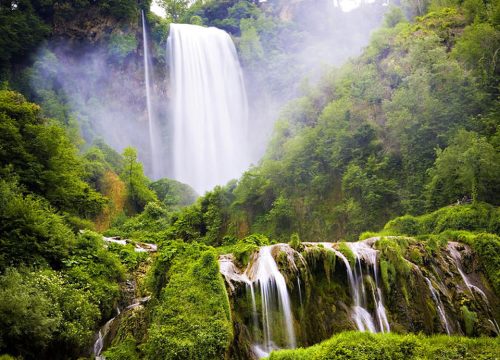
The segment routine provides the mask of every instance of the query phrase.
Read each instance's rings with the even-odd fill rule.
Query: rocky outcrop
[[[399,237],[373,238],[358,243],[302,243],[300,249],[294,249],[285,243],[265,247],[253,254],[248,265],[244,268],[230,255],[221,256],[221,272],[225,277],[234,315],[236,339],[232,351],[239,354],[246,351],[248,356],[260,357],[276,348],[312,345],[330,337],[335,333],[347,330],[359,330],[375,332],[410,332],[430,334],[438,333],[476,336],[481,335],[496,336],[499,330],[497,324],[499,303],[483,273],[479,259],[467,245],[453,242],[439,246],[410,238]],[[283,312],[285,308],[279,276],[272,273],[273,266],[263,267],[261,257],[271,253],[277,268],[285,280],[292,314],[291,319]],[[291,345],[286,329],[288,322],[291,322],[295,344]]]

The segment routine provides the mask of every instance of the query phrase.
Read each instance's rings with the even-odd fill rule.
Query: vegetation
[[[375,334],[356,332],[347,332],[337,335],[322,343],[305,349],[289,350],[283,350],[272,353],[268,359],[272,360],[283,359],[291,360],[308,359],[374,359],[378,358],[401,359],[431,359],[435,358],[446,359],[488,359],[498,357],[498,345],[496,339],[481,338],[477,339],[443,336],[427,337],[420,335]]]
[[[167,266],[167,282],[163,287],[160,283],[164,281],[163,274],[154,284],[156,289],[163,288],[159,296],[160,303],[155,309],[151,326],[145,347],[146,359],[224,359],[232,339],[233,331],[229,303],[223,279],[220,274],[215,250],[193,245],[177,244],[175,251],[178,253]],[[167,257],[171,258],[172,249],[167,247],[166,251]],[[159,255],[164,259],[163,252]]]
[[[162,0],[168,19],[161,19],[146,11],[151,33],[155,72],[165,68],[165,43],[171,21],[221,27],[233,36],[243,63],[257,86],[266,77],[273,81],[268,93],[280,100],[295,98],[283,109],[264,158],[235,181],[219,186],[200,197],[188,186],[170,179],[148,180],[136,149],[127,146],[121,154],[96,137],[96,125],[101,119],[88,110],[112,99],[112,88],[103,90],[92,68],[81,70],[95,81],[91,90],[76,100],[82,111],[73,112],[56,71],[61,64],[55,48],[36,49],[47,38],[67,37],[92,46],[97,43],[118,79],[133,67],[141,39],[137,30],[140,9],[149,9],[150,1],[119,0],[63,2],[24,0],[0,4],[0,76],[0,98],[0,354],[0,359],[63,359],[87,356],[97,330],[136,295],[152,294],[148,303],[122,315],[114,340],[104,355],[109,359],[224,359],[251,346],[233,308],[249,304],[230,302],[218,264],[218,255],[232,253],[238,266],[245,267],[258,247],[284,241],[315,265],[312,274],[305,274],[299,263],[295,280],[303,276],[305,291],[297,292],[293,281],[292,304],[300,302],[299,319],[320,308],[311,318],[331,317],[333,324],[306,324],[317,332],[310,344],[353,327],[352,321],[338,314],[349,306],[349,287],[335,270],[346,265],[323,247],[307,253],[304,242],[340,240],[338,249],[354,267],[355,255],[344,241],[377,236],[383,290],[395,332],[436,331],[436,307],[430,296],[420,296],[436,270],[424,267],[443,260],[447,241],[466,243],[478,257],[478,263],[468,264],[485,275],[497,297],[500,293],[500,163],[499,89],[500,7],[499,1],[407,1],[387,12],[383,27],[376,32],[361,55],[338,68],[324,69],[316,86],[302,84],[303,68],[293,56],[307,40],[307,26],[327,20],[316,10],[295,21],[284,21],[277,12],[281,2],[270,0],[263,4],[247,0],[202,1]],[[497,339],[343,332],[311,348],[273,352],[269,359],[341,359],[398,358],[488,359],[500,356]],[[463,290],[454,299],[443,299],[444,306],[459,305],[459,322],[468,337],[491,333],[481,320],[498,311],[478,307]],[[154,255],[135,251],[134,241],[157,243],[160,251]],[[130,239],[127,245],[103,242],[102,234]],[[142,277],[151,263],[145,282],[130,290],[138,272]],[[86,39],[90,24],[97,24],[96,39]],[[415,309],[423,310],[424,318],[414,326]],[[327,300],[322,304],[310,302],[312,296]],[[316,284],[309,283],[320,273]],[[37,61],[30,58],[38,50]]]

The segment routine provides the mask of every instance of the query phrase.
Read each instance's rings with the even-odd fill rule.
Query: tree
[[[137,152],[134,148],[128,147],[123,151],[123,169],[121,175],[122,180],[124,181],[127,187],[128,208],[131,213],[136,213],[142,211],[147,203],[151,201],[156,201],[158,200],[155,193],[149,188],[149,179],[144,174],[142,164],[137,161]]]
[[[188,8],[189,4],[189,0],[160,0],[159,3],[160,6],[165,9],[167,18],[172,22],[175,22],[181,18],[186,12]]]
[[[486,139],[473,132],[462,130],[456,134],[449,147],[443,150],[437,149],[437,156],[434,166],[430,171],[431,180],[427,187],[427,205],[432,208],[449,204],[468,195],[473,201],[482,200],[494,203],[499,203],[500,180],[497,176],[500,172],[500,155]]]

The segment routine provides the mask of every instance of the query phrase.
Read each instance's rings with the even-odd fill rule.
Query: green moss
[[[355,255],[345,242],[340,242],[338,246],[338,251],[342,253],[348,260],[351,265],[351,266],[355,266],[356,259]]]
[[[147,359],[224,359],[233,335],[233,330],[229,302],[224,282],[220,274],[217,259],[217,254],[214,249],[201,247],[197,243],[184,248],[171,262],[167,276],[168,281],[160,296],[159,305],[154,309],[153,322],[148,333],[148,339],[144,348]]]
[[[389,221],[384,228],[383,233],[389,235],[414,235],[437,234],[449,230],[484,231],[498,234],[499,228],[498,223],[500,222],[498,214],[498,208],[485,203],[477,203],[469,205],[461,205],[444,207],[431,213],[416,217],[409,215],[402,216]]]
[[[290,238],[289,244],[293,249],[297,251],[301,251],[303,248],[299,235],[297,233],[293,233]]]
[[[464,320],[466,335],[471,337],[474,333],[475,324],[476,324],[478,320],[477,315],[475,312],[469,310],[466,305],[464,305],[460,308],[461,310],[462,316],[463,322]]]
[[[397,335],[393,333],[383,334],[374,334],[362,332],[345,332],[334,336],[328,340],[308,348],[301,348],[294,350],[283,350],[272,352],[268,359],[273,360],[306,360],[335,359],[353,359],[357,360],[380,359],[406,360],[415,359],[439,359],[444,360],[467,359],[496,359],[500,351],[500,346],[497,339],[491,338],[479,338],[475,339],[440,335],[441,336],[426,337],[422,335]]]

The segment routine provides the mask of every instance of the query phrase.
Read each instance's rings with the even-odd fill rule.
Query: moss
[[[297,233],[293,233],[290,238],[290,239],[289,243],[290,247],[299,252],[303,250],[303,246],[300,239],[298,234]]]
[[[469,310],[467,306],[463,305],[460,309],[461,311],[462,317],[465,327],[465,331],[467,336],[472,336],[474,333],[474,329],[476,324],[478,320],[477,315],[475,312]]]
[[[379,233],[367,231],[368,232],[363,232],[359,237],[360,242],[362,240],[364,240],[370,238],[375,237],[379,235]]]
[[[152,326],[149,328],[148,339],[144,347],[146,359],[224,359],[233,337],[233,328],[228,297],[223,280],[219,272],[216,250],[194,244],[187,247],[177,256],[173,260],[167,274],[168,282],[162,291],[159,300],[159,304],[154,310]]]
[[[381,276],[384,286],[385,290],[390,294],[391,290],[391,285],[395,280],[396,271],[393,265],[387,261],[382,259],[381,261],[380,259],[380,268]]]
[[[365,332],[345,332],[337,335],[326,341],[308,348],[301,348],[294,350],[283,350],[272,352],[268,359],[273,360],[309,360],[332,359],[353,359],[357,360],[378,359],[408,360],[413,359],[440,359],[444,360],[467,359],[497,359],[500,349],[498,340],[491,338],[482,338],[474,339],[461,337],[445,336],[444,335],[428,337],[421,335],[399,335],[391,333],[381,334],[373,334]]]
[[[396,218],[388,222],[383,229],[383,234],[400,235],[415,235],[438,234],[448,230],[484,231],[494,233],[498,235],[500,230],[498,212],[498,208],[485,203],[477,203],[469,205],[461,205],[444,207],[431,213],[416,217],[415,216],[407,215]]]
[[[351,267],[355,266],[356,260],[355,254],[352,251],[345,242],[340,242],[338,246],[338,251],[342,253],[347,259],[351,265]]]

